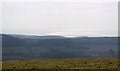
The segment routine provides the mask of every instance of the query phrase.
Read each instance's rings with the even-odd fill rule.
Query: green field
[[[3,61],[2,66],[3,69],[118,69],[118,59],[116,58],[67,58],[65,59],[48,59],[32,60],[15,60],[7,61]]]

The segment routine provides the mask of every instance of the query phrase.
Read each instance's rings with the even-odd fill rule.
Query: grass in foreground
[[[7,61],[3,61],[2,66],[3,69],[118,69],[118,59],[116,58],[67,58],[65,59],[47,59],[41,60],[43,59],[37,60],[15,60]]]

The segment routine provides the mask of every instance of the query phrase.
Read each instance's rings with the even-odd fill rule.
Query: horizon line
[[[73,35],[68,35],[64,36],[66,35],[54,34],[47,34],[43,35],[33,34],[26,34],[14,33],[9,34],[11,33],[0,33],[1,35],[5,34],[6,35],[17,35],[30,36],[57,36],[68,37],[72,37],[70,38],[75,37],[120,37],[119,35],[98,35],[100,36],[94,35],[75,35],[77,36]]]

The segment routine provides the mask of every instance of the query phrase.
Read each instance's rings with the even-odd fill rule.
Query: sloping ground
[[[65,59],[45,59],[41,60],[43,59],[39,60],[15,60],[7,61],[3,61],[2,66],[3,69],[118,69],[118,66],[120,66],[118,63],[118,59],[116,58],[69,58]]]
[[[52,58],[77,58],[94,57],[118,57],[118,37],[88,37],[80,38],[82,37],[68,38],[60,36],[33,36],[38,38],[39,39],[32,38],[34,37],[29,38],[29,36],[25,36],[26,38],[15,37],[10,35],[7,35],[3,34],[2,37],[2,60],[23,60],[28,59],[26,60],[35,59]]]

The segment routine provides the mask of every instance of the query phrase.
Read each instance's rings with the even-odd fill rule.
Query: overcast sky
[[[34,2],[19,2],[15,3],[9,2],[7,3],[3,3],[2,6],[2,33],[13,34],[25,34],[44,35],[53,35],[72,36],[116,36],[118,33],[118,10],[117,3],[115,2],[93,2],[78,2],[80,3],[74,2]]]

